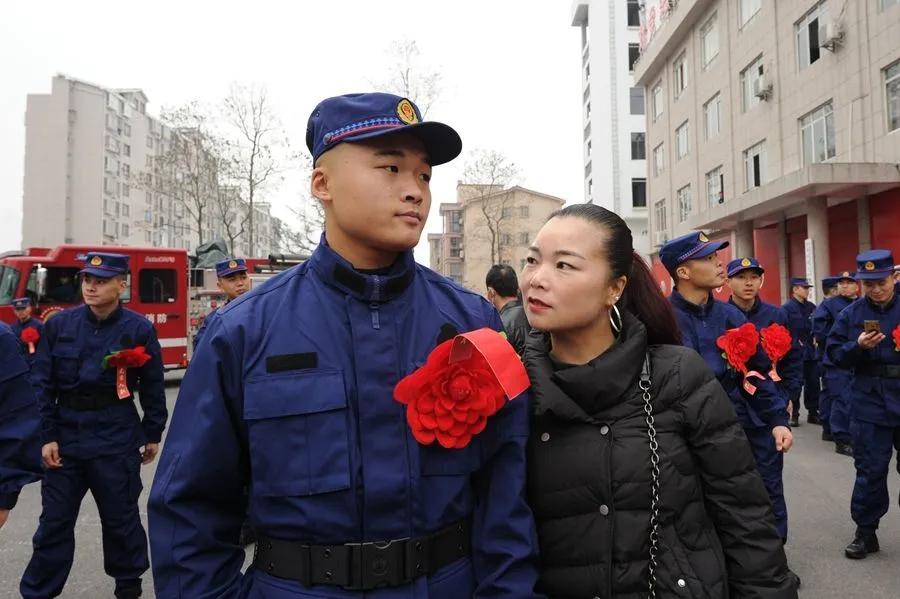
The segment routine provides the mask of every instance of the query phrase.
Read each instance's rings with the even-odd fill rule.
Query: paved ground
[[[843,548],[852,537],[854,527],[849,517],[849,501],[854,473],[851,459],[833,453],[833,446],[819,441],[821,430],[818,426],[804,425],[795,431],[798,446],[787,456],[785,480],[790,518],[790,540],[788,554],[791,566],[803,580],[801,596],[816,599],[897,599],[900,595],[900,509],[897,504],[900,481],[893,467],[890,480],[892,501],[891,509],[880,530],[882,552],[856,563],[843,557]],[[113,582],[103,574],[99,519],[95,505],[89,494],[83,504],[77,527],[75,564],[63,594],[63,598],[86,599],[112,598]],[[22,493],[19,505],[0,534],[0,599],[17,597],[18,581],[32,552],[30,544],[40,512],[39,485],[29,485]],[[155,464],[143,469],[142,514],[146,522],[145,504],[148,490],[155,470]],[[168,375],[172,382],[166,390],[170,411],[177,393],[177,376]],[[145,597],[154,597],[148,577],[145,581]]]

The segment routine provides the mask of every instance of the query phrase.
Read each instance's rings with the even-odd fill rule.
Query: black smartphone
[[[870,333],[874,332],[879,333],[881,332],[880,321],[876,320],[864,320],[864,333]]]

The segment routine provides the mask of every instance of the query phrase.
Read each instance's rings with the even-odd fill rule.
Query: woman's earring
[[[617,334],[621,332],[622,328],[622,319],[621,314],[616,304],[614,304],[609,312],[609,317],[612,329]]]

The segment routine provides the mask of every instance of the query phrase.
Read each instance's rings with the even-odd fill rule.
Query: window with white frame
[[[664,143],[661,143],[653,150],[654,176],[658,176],[663,173],[665,168],[664,151]]]
[[[628,43],[628,50],[629,72],[633,72],[636,64],[640,56],[640,49],[639,44],[635,43]]]
[[[121,235],[124,237],[128,237],[130,234],[129,225],[126,223],[122,223],[121,226]]]
[[[688,122],[686,121],[675,130],[676,145],[676,159],[680,160],[686,157],[689,153],[689,129]]]
[[[525,205],[526,206],[520,206],[519,209],[519,217],[522,218],[529,218],[530,214],[530,210],[529,206]]]
[[[704,133],[706,141],[712,139],[718,136],[721,130],[721,95],[718,93],[704,105],[705,129]]]
[[[739,12],[740,26],[743,27],[761,10],[762,0],[739,0]]]
[[[900,130],[900,61],[897,61],[884,70],[886,99],[887,104],[886,111],[888,122],[888,131]]]
[[[755,94],[761,85],[760,81],[764,74],[763,57],[761,55],[740,73],[740,80],[742,95],[742,111],[745,112],[760,103],[760,98]]]
[[[627,0],[627,25],[630,27],[640,27],[640,16],[641,4],[640,0]]]
[[[701,28],[700,32],[701,44],[701,59],[704,70],[709,66],[719,53],[719,36],[717,18],[717,13],[714,13],[704,24]]]
[[[795,33],[797,50],[798,68],[802,70],[819,60],[821,53],[819,35],[819,25],[827,20],[827,10],[824,0],[817,4],[801,19],[795,25]]]
[[[690,184],[681,188],[676,192],[679,214],[679,222],[684,222],[689,218],[691,211],[691,191]]]
[[[836,153],[835,142],[833,104],[829,101],[801,118],[800,122],[803,164],[806,165],[823,162],[835,157]]]
[[[646,178],[632,178],[632,204],[633,208],[647,208],[646,189]]]
[[[652,89],[651,95],[652,99],[652,108],[653,120],[655,123],[664,112],[664,101],[665,99],[663,93],[662,82],[658,82]]]
[[[677,100],[684,92],[687,86],[687,63],[685,53],[682,53],[675,61],[673,67],[674,97]]]
[[[744,151],[743,156],[744,160],[745,180],[745,190],[749,190],[762,186],[766,181],[766,164],[765,139]]]
[[[643,87],[632,87],[630,90],[630,114],[635,115],[641,115],[645,114],[644,89]]]
[[[660,237],[665,237],[665,235],[668,230],[666,201],[665,199],[657,201],[654,206],[654,221],[657,234]]]
[[[645,141],[645,133],[641,132],[631,132],[631,156],[632,160],[646,160]]]
[[[708,202],[711,207],[724,203],[724,196],[723,189],[724,185],[723,176],[723,171],[721,165],[706,174],[706,180],[707,196]]]

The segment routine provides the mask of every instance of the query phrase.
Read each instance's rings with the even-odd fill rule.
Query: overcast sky
[[[581,134],[580,33],[570,25],[570,0],[454,0],[445,2],[360,0],[304,2],[203,2],[190,0],[131,3],[78,0],[62,2],[5,2],[0,36],[0,251],[20,248],[26,94],[49,93],[52,75],[62,73],[110,88],[142,88],[150,100],[148,112],[157,116],[162,105],[177,105],[193,99],[216,103],[225,95],[231,82],[265,85],[292,142],[303,148],[308,113],[322,97],[367,90],[371,81],[385,80],[390,67],[386,50],[392,41],[405,38],[417,41],[424,61],[441,73],[443,92],[427,117],[453,125],[462,134],[464,156],[434,171],[433,204],[427,231],[439,231],[438,204],[455,201],[455,185],[462,172],[467,151],[478,148],[500,150],[520,168],[522,185],[575,202],[583,201]],[[289,217],[288,206],[298,203],[300,174],[296,173],[269,196],[277,216]],[[416,255],[423,261],[428,254],[424,236]]]

